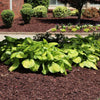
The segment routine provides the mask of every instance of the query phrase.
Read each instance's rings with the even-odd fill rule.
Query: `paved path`
[[[46,32],[0,32],[0,40],[1,42],[4,38],[4,36],[10,36],[16,38],[23,38],[28,37],[33,38],[34,35],[39,34],[44,34]],[[93,34],[91,33],[81,33],[81,34],[77,32],[78,33],[73,32],[75,33],[71,32],[67,32],[69,33],[66,32],[65,33],[61,33],[63,34],[70,38],[71,37],[75,37],[75,34],[79,34],[84,37],[88,35],[89,34]],[[51,33],[53,36],[55,33]],[[60,34],[58,33],[56,31],[56,34]]]

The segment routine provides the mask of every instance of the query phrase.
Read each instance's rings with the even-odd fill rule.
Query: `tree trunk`
[[[78,23],[80,26],[81,18],[82,7],[79,7],[78,12],[79,10],[78,19]]]

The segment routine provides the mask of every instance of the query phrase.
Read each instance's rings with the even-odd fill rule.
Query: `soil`
[[[98,66],[99,70],[96,71],[96,70],[84,68],[77,67],[73,67],[73,71],[69,72],[67,76],[59,74],[55,74],[51,75],[50,74],[46,75],[42,75],[41,73],[33,73],[28,70],[23,69],[17,70],[13,72],[9,72],[8,70],[8,66],[7,66],[2,63],[0,63],[0,100],[98,100],[99,97],[100,99],[100,62],[98,62]]]
[[[2,22],[0,22],[0,32],[45,32],[51,28],[55,27],[56,24],[69,24],[67,23],[77,24],[77,16],[73,16],[64,18],[53,18],[53,16],[51,12],[49,14],[48,12],[48,17],[46,18],[38,18],[32,17],[31,22],[30,20],[30,24],[24,24],[24,23],[21,17],[18,18],[14,20],[13,24],[11,28],[6,28]],[[91,24],[95,25],[96,24],[100,24],[100,17],[96,18],[86,18],[82,17],[81,20],[81,24]]]

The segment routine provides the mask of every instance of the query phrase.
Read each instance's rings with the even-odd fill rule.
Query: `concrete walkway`
[[[33,38],[33,36],[35,36],[37,34],[45,34],[45,32],[0,32],[0,41],[4,40],[4,36],[10,36],[16,38],[23,38],[28,37]],[[66,32],[60,34],[63,34],[66,36],[70,38],[71,37],[75,37],[75,34],[78,34],[84,37],[90,34],[93,34],[93,32],[87,32],[89,33],[84,32],[80,34],[81,33],[75,32]],[[57,32],[52,32],[54,33],[50,33],[53,35],[55,34],[59,34],[61,33]],[[95,34],[97,33],[96,31]]]

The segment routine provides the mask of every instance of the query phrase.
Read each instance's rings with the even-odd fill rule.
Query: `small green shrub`
[[[91,30],[88,28],[83,29],[84,32],[89,32]]]
[[[56,28],[52,28],[51,30],[52,32],[56,32],[58,30]]]
[[[76,9],[71,11],[71,16],[75,16],[78,15],[78,10]]]
[[[22,16],[22,18],[25,24],[29,23],[33,14],[33,12],[31,8],[22,8],[20,11],[20,12]]]
[[[26,4],[22,5],[22,8],[31,8],[32,10],[32,5],[28,3],[24,3]]]
[[[28,1],[26,2],[31,4],[33,8],[39,6],[40,5],[44,6],[48,9],[49,4],[49,0],[26,0]]]
[[[77,30],[77,28],[72,28],[71,30],[72,32],[76,32]]]
[[[61,32],[66,32],[66,29],[60,29]]]
[[[44,6],[38,6],[34,8],[33,11],[33,16],[36,17],[47,17],[47,8]]]
[[[67,16],[67,8],[62,6],[60,6],[56,7],[53,11],[53,16],[56,17],[60,17],[58,18],[65,17]]]
[[[3,10],[1,13],[1,15],[3,22],[4,23],[6,27],[10,28],[12,25],[12,24],[14,17],[14,12],[11,10]]]

